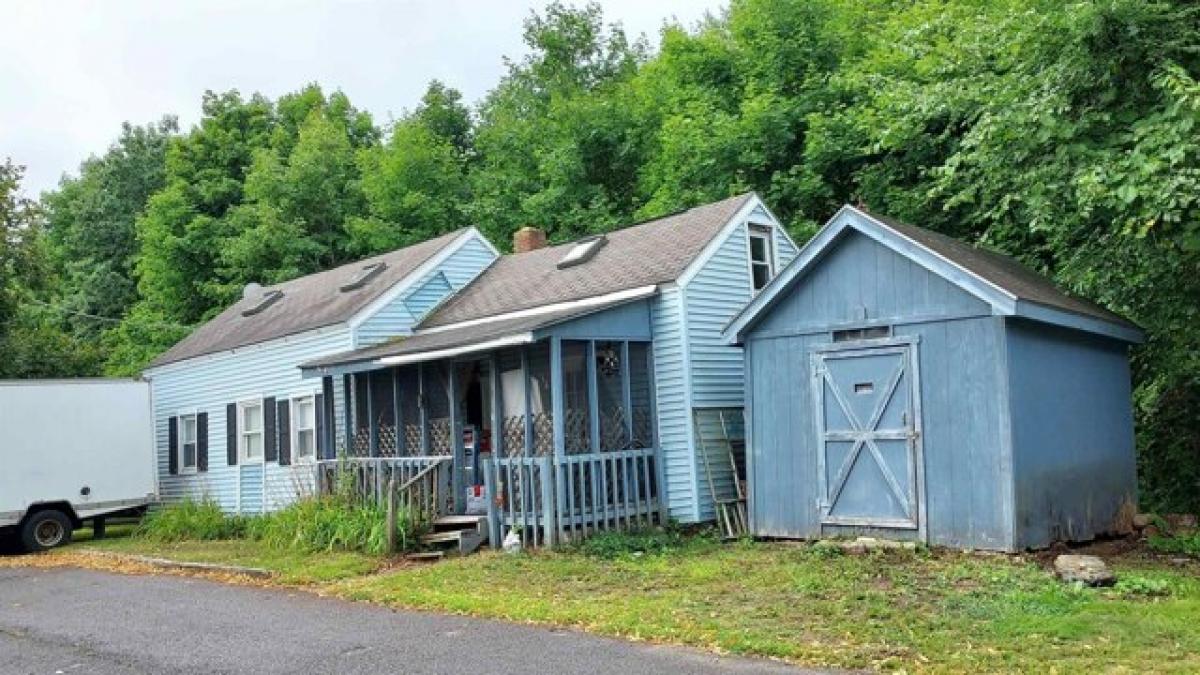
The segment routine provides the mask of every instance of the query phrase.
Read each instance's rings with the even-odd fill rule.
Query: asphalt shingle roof
[[[274,285],[264,287],[264,292],[281,289],[283,296],[257,314],[243,317],[243,311],[259,303],[259,298],[242,299],[197,329],[153,361],[150,368],[213,353],[233,349],[346,321],[391,287],[402,280],[466,231],[458,230],[415,245]],[[387,268],[359,288],[344,292],[339,288],[357,277],[365,266],[380,262],[385,263]]]
[[[559,270],[558,264],[574,246],[574,242],[501,257],[467,286],[445,302],[419,325],[414,335],[379,345],[318,359],[302,365],[307,368],[353,364],[388,357],[462,347],[541,328],[628,301],[622,300],[599,307],[577,307],[529,316],[495,320],[431,333],[425,331],[461,323],[675,281],[753,195],[748,193],[606,233],[607,243],[585,263]]]
[[[556,266],[574,245],[569,243],[502,257],[423,322],[420,327],[434,327],[556,303],[592,297],[628,289],[675,280],[752,195],[743,194],[734,197],[607,233],[607,243],[586,263],[560,270]]]
[[[1137,326],[1115,313],[1091,301],[1066,293],[1049,278],[1030,269],[1011,257],[926,229],[904,223],[888,217],[868,212],[869,216],[902,235],[1013,295],[1019,299],[1133,328]]]

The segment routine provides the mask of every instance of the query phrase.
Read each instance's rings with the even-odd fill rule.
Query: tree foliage
[[[235,298],[247,281],[272,283],[476,223],[501,247],[521,225],[538,224],[557,242],[754,188],[802,241],[842,203],[852,202],[1012,254],[1074,291],[1126,315],[1146,328],[1149,342],[1133,351],[1143,499],[1160,508],[1200,507],[1200,206],[1200,9],[1173,0],[909,0],[734,0],[726,10],[693,26],[665,25],[654,48],[606,20],[597,4],[577,8],[555,3],[525,21],[526,56],[507,62],[505,75],[477,105],[467,105],[452,87],[434,80],[413,108],[382,128],[341,94],[310,85],[276,100],[233,92],[204,94],[202,121],[181,133],[170,119],[144,127],[125,127],[110,152],[86,162],[38,205],[14,200],[20,171],[7,164],[3,176],[5,237],[0,254],[0,320],[19,375],[55,372],[39,354],[65,354],[57,372],[131,372]]]

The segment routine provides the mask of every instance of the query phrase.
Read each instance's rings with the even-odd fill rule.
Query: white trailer
[[[0,381],[0,531],[18,533],[27,549],[44,550],[70,541],[72,531],[90,519],[101,530],[104,517],[141,511],[156,498],[157,482],[150,388],[147,382],[124,379]]]

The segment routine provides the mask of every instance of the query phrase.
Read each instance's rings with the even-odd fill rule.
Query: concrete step
[[[453,552],[459,555],[466,555],[475,551],[487,540],[486,534],[473,529],[455,530],[443,532],[433,532],[422,536],[420,540],[424,545],[437,547],[443,551]]]
[[[436,532],[423,535],[419,538],[422,543],[429,544],[447,542],[456,542],[462,539],[465,532],[464,530],[450,530],[452,531]]]

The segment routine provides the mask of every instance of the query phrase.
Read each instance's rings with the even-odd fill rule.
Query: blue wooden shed
[[[1111,530],[1122,506],[1135,501],[1135,463],[1128,348],[1143,339],[1139,328],[1106,309],[1066,293],[1013,260],[936,233],[844,206],[802,251],[728,326],[723,335],[729,343],[745,346],[749,510],[752,530],[758,536],[804,538],[868,534],[955,547],[1010,551],[1044,547],[1057,540],[1086,540]]]

